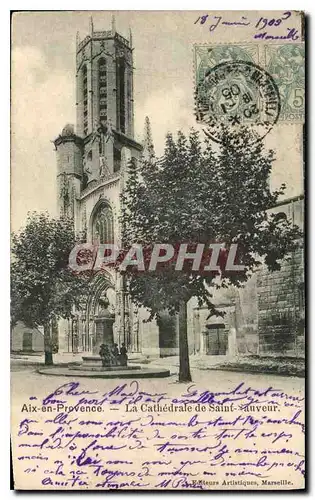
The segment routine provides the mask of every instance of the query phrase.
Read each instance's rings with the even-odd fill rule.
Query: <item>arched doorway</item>
[[[104,298],[106,297],[109,301],[111,311],[117,314],[116,307],[116,297],[115,286],[113,278],[109,273],[103,271],[95,276],[90,286],[90,291],[87,302],[84,320],[85,326],[85,331],[83,341],[83,351],[92,351],[93,347],[93,342],[95,331],[95,325],[94,320],[99,311],[100,303],[100,299]]]
[[[99,311],[99,303],[101,298],[108,297],[112,311],[117,315],[116,306],[115,277],[114,272],[103,270],[95,275],[90,285],[90,291],[87,300],[85,312],[83,320],[84,324],[83,331],[82,347],[84,351],[92,351],[93,347],[93,340],[95,332],[95,327],[94,320]],[[88,239],[94,244],[114,243],[114,217],[112,208],[107,200],[101,198],[95,205],[90,218],[88,229]]]

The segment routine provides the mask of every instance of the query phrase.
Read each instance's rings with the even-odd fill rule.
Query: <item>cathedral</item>
[[[153,146],[148,118],[146,120],[144,137],[141,144],[134,139],[133,46],[131,31],[128,39],[116,32],[114,17],[109,31],[95,31],[91,18],[89,34],[81,42],[77,34],[76,55],[76,127],[67,123],[54,142],[57,159],[57,198],[59,214],[73,217],[76,234],[80,235],[82,241],[97,243],[120,243],[119,215],[120,211],[120,194],[124,186],[127,165],[130,160],[138,161],[142,156],[152,151]],[[225,313],[223,318],[209,317],[207,307],[198,307],[194,298],[189,302],[187,314],[189,349],[191,354],[226,355],[277,353],[298,356],[303,355],[304,345],[304,300],[303,247],[284,263],[280,271],[271,274],[263,268],[256,272],[244,289],[228,289],[215,292],[214,299],[218,309]],[[80,312],[74,310],[71,320],[62,320],[52,331],[58,352],[92,352],[95,335],[95,320],[104,298],[109,301],[111,312],[115,314],[114,340],[119,346],[124,342],[129,353],[138,353],[149,357],[178,355],[178,321],[174,318],[162,313],[158,324],[154,321],[148,322],[149,313],[145,310],[134,306],[126,292],[124,280],[117,272],[110,269],[105,273],[96,275],[91,282],[90,292]],[[273,210],[283,212],[302,228],[304,199],[301,195],[282,202]]]
[[[57,158],[57,198],[59,215],[65,215],[73,218],[76,232],[84,241],[96,243],[120,243],[119,221],[120,195],[123,186],[127,163],[132,159],[138,160],[148,147],[152,147],[150,140],[149,122],[146,118],[145,138],[142,144],[138,143],[134,137],[133,59],[132,35],[130,30],[128,39],[117,33],[113,16],[110,31],[95,31],[91,18],[90,25],[90,33],[81,42],[77,34],[76,55],[76,127],[70,124],[65,125],[61,133],[54,141]],[[115,314],[115,339],[120,346],[123,341],[127,346],[129,352],[146,352],[157,355],[159,349],[158,344],[154,346],[147,335],[148,342],[142,339],[140,312],[134,308],[125,292],[123,279],[110,269],[106,274],[96,276],[91,286],[90,293],[83,313],[74,312],[72,320],[62,321],[59,326],[59,350],[68,352],[91,351],[93,346],[94,326],[94,319],[98,312],[100,300],[106,297],[110,303],[110,307]],[[155,324],[146,324],[146,331],[154,330],[153,336],[158,338],[157,328]]]

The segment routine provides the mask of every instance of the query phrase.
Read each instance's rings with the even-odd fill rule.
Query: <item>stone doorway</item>
[[[226,355],[228,348],[228,333],[226,330],[224,323],[219,323],[217,324],[210,324],[206,325],[206,330],[204,333],[204,344],[205,354],[210,355]]]
[[[32,344],[33,336],[31,331],[25,331],[23,334],[22,349],[27,352],[28,351],[32,351]]]

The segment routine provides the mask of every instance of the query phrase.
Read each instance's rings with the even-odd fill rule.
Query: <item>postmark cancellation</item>
[[[272,44],[194,45],[195,94],[196,116],[198,122],[206,123],[209,128],[209,119],[205,122],[205,110],[210,111],[212,127],[221,123],[243,124],[253,126],[254,122],[258,126],[257,137],[262,137],[268,133],[276,122],[295,123],[304,123],[305,89],[304,44]],[[273,116],[268,114],[273,106]]]

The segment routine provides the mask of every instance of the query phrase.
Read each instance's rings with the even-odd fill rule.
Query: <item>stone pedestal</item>
[[[115,321],[115,317],[105,316],[99,316],[95,318],[95,342],[93,348],[93,355],[99,355],[100,347],[102,344],[106,345],[110,348],[113,348],[114,344],[113,329],[113,325]]]

